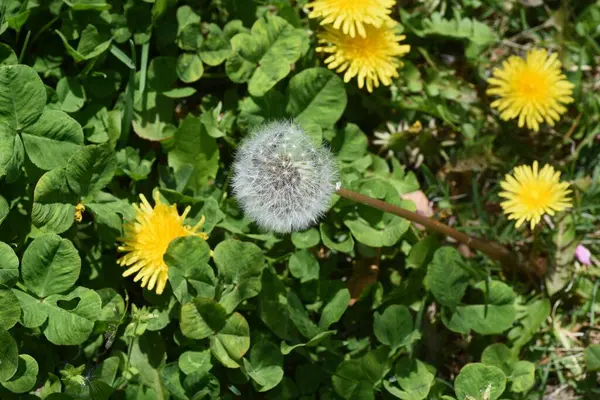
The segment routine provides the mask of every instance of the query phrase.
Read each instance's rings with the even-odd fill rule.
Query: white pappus
[[[335,193],[338,176],[338,168],[330,151],[322,146],[315,146],[305,132],[296,124],[290,121],[276,121],[257,127],[240,145],[235,157],[232,185],[234,194],[246,214],[260,226],[272,231],[283,233],[306,229],[317,221],[329,208],[331,196]]]

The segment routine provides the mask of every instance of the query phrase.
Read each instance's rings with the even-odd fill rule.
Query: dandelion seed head
[[[234,194],[246,214],[262,227],[276,232],[285,233],[306,229],[317,221],[328,209],[331,197],[335,191],[338,172],[332,155],[326,148],[316,146],[302,129],[291,121],[276,121],[259,127],[239,146],[234,165],[234,173],[232,183]]]

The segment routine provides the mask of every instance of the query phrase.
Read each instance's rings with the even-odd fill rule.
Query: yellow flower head
[[[171,241],[179,237],[191,235],[197,236],[206,240],[209,235],[196,231],[204,224],[204,215],[196,226],[192,227],[184,225],[184,220],[190,210],[189,205],[180,216],[175,205],[168,205],[161,203],[159,192],[154,192],[154,198],[155,204],[154,209],[144,195],[140,194],[141,205],[134,204],[136,211],[136,218],[124,225],[125,238],[119,239],[124,243],[117,249],[128,253],[118,260],[118,265],[130,267],[123,274],[124,278],[137,272],[133,282],[141,281],[141,286],[152,290],[156,287],[156,293],[161,294],[165,288],[168,277],[168,267],[164,261],[163,257]]]
[[[324,60],[330,69],[335,69],[339,73],[345,71],[344,81],[348,82],[357,75],[359,89],[366,85],[368,91],[372,92],[374,87],[378,87],[380,82],[387,86],[391,85],[392,78],[398,77],[397,69],[403,65],[399,58],[410,51],[410,46],[398,44],[406,37],[396,33],[397,23],[389,23],[378,27],[371,25],[365,25],[366,37],[353,37],[345,35],[340,31],[327,26],[319,35],[319,42],[323,46],[317,47],[316,51],[331,54]]]
[[[545,120],[551,127],[560,119],[560,115],[566,112],[564,105],[573,102],[571,95],[574,85],[567,80],[561,69],[561,63],[557,58],[557,53],[549,55],[545,49],[535,49],[528,52],[525,59],[517,56],[512,56],[499,68],[494,69],[492,78],[488,80],[490,87],[486,92],[490,95],[496,95],[500,97],[490,105],[499,110],[502,119],[507,120],[519,117],[518,126],[522,127],[526,122],[527,128],[539,131],[539,124]]]
[[[524,221],[529,221],[532,230],[544,214],[554,215],[554,213],[571,207],[571,199],[567,196],[571,191],[567,182],[560,182],[560,172],[554,170],[553,166],[547,165],[538,171],[538,162],[534,161],[533,167],[525,165],[519,166],[514,169],[514,175],[507,174],[501,186],[504,191],[498,195],[507,199],[500,204],[508,218],[517,220],[516,227],[520,227]]]
[[[365,26],[367,24],[379,27],[392,19],[388,16],[391,12],[391,7],[395,4],[396,0],[316,0],[306,6],[312,11],[307,15],[311,18],[324,17],[320,25],[333,24],[334,29],[341,29],[343,33],[352,37],[356,36],[357,31],[360,37],[365,37],[369,34]]]

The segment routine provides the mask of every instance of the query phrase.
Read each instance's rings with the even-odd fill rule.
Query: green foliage
[[[213,399],[352,400],[525,400],[545,398],[558,391],[570,398],[597,399],[600,368],[598,234],[600,188],[598,63],[600,6],[597,2],[461,1],[432,0],[396,3],[389,11],[410,49],[391,84],[368,93],[335,69],[327,69],[319,40],[322,19],[308,19],[306,1],[77,0],[27,1],[0,1],[0,399],[97,400]],[[231,191],[232,167],[238,145],[261,124],[278,119],[295,120],[317,145],[322,143],[335,154],[341,186],[432,218],[485,241],[493,240],[509,248],[515,263],[501,264],[446,237],[429,232],[405,219],[333,195],[330,210],[309,229],[284,236],[262,231],[241,211]],[[486,92],[491,71],[512,55],[521,56],[536,46],[557,53],[567,79],[575,85],[574,101],[554,127],[546,124],[535,134],[499,119]],[[573,209],[543,218],[536,230],[518,229],[502,213],[499,181],[516,166],[534,162],[553,164],[572,189]],[[145,253],[131,253],[122,240],[147,222],[138,212],[141,194],[179,212],[181,224],[200,233],[158,243],[145,237]],[[125,255],[165,267],[169,282],[160,295],[124,273]],[[161,219],[152,235],[169,237],[169,225]],[[575,254],[579,244],[592,253],[590,266]],[[376,42],[364,54],[374,54]]]

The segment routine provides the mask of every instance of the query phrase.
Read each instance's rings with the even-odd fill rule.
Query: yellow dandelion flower
[[[348,82],[357,75],[359,89],[366,85],[368,91],[372,92],[374,87],[378,87],[380,82],[387,86],[391,85],[392,79],[398,77],[397,69],[403,65],[399,58],[410,51],[410,46],[398,44],[406,37],[396,33],[397,23],[391,23],[378,27],[371,25],[365,25],[366,37],[350,37],[331,27],[326,27],[324,31],[319,34],[319,42],[323,46],[317,47],[316,51],[331,54],[324,60],[329,69],[335,69],[339,73],[344,71],[344,81]]]
[[[355,38],[357,32],[360,37],[366,37],[369,33],[364,25],[371,25],[378,27],[391,20],[389,15],[396,1],[394,0],[315,0],[306,6],[311,10],[307,17],[311,18],[316,18],[323,17],[321,25],[332,24],[334,29],[340,30],[345,34]]]
[[[163,257],[171,241],[179,237],[193,235],[208,240],[208,234],[196,231],[204,224],[204,215],[195,227],[185,226],[184,221],[190,210],[189,205],[184,211],[182,215],[178,213],[176,205],[167,205],[162,203],[158,192],[154,192],[154,198],[155,204],[154,209],[144,195],[140,194],[141,202],[139,206],[134,204],[136,211],[136,218],[124,225],[124,238],[119,239],[124,243],[117,249],[128,253],[118,260],[118,265],[130,267],[123,274],[124,278],[137,272],[133,282],[141,281],[141,286],[152,290],[156,287],[156,293],[161,294],[165,288],[168,277],[168,267],[164,261]]]
[[[545,49],[535,49],[528,52],[525,59],[517,56],[512,56],[499,68],[494,69],[492,78],[488,80],[490,87],[486,92],[490,95],[496,95],[500,97],[490,105],[498,109],[503,120],[518,118],[518,126],[522,127],[525,123],[528,128],[538,132],[540,123],[544,121],[552,126],[560,119],[560,115],[566,112],[564,105],[575,101],[571,96],[574,86],[561,71],[561,64],[556,53],[549,55]]]
[[[571,206],[571,200],[568,196],[571,191],[567,182],[560,182],[560,172],[554,170],[552,166],[546,165],[539,171],[538,162],[534,161],[533,167],[525,165],[519,166],[514,169],[514,175],[507,174],[501,186],[504,191],[498,195],[506,199],[500,204],[510,220],[517,220],[516,227],[520,227],[524,221],[529,221],[532,230],[544,214],[552,215],[556,212],[563,211]]]

